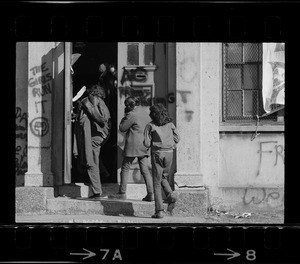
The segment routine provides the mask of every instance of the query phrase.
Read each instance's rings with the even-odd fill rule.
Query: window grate
[[[252,121],[256,120],[256,115],[260,116],[265,113],[263,108],[262,93],[262,43],[224,43],[223,46],[223,121],[236,121],[234,122]],[[276,120],[276,115],[272,114],[263,118],[265,119],[270,120]]]

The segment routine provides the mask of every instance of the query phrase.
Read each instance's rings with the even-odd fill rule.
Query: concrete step
[[[111,215],[128,216],[149,217],[155,212],[155,206],[154,202],[145,202],[141,200],[127,198],[126,200],[120,200],[105,198],[97,200],[79,197],[78,198],[60,197],[47,199],[47,214],[90,214]],[[190,217],[195,216],[199,216],[203,217],[206,213],[207,209],[207,192],[202,190],[179,190],[175,192],[178,198],[174,209],[171,215],[178,216],[185,216]],[[167,212],[167,204],[164,204],[165,211]]]
[[[59,196],[65,196],[73,198],[79,197],[86,198],[92,195],[93,195],[92,189],[91,188],[88,184],[82,183],[72,183],[74,184],[65,185],[57,187]],[[145,197],[147,193],[145,184],[141,183],[142,184],[128,184],[127,187],[127,192],[126,194],[128,199],[141,200]],[[102,189],[104,194],[115,194],[117,193],[119,189],[119,185],[116,183],[105,183],[103,184],[102,185]]]
[[[97,214],[104,215],[127,216],[149,217],[155,212],[154,206],[154,202],[147,202],[136,200],[132,200],[128,199],[124,200],[118,200],[114,199],[104,198],[97,200],[86,198],[68,198],[60,197],[56,198],[47,200],[47,214],[62,214],[66,215],[77,214]],[[167,204],[165,204],[165,210],[167,210]]]

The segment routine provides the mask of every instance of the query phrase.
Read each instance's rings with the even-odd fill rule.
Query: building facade
[[[75,186],[78,181],[72,162],[72,98],[81,87],[99,79],[99,66],[104,63],[114,65],[117,71],[114,102],[111,106],[112,112],[116,113],[113,126],[115,134],[103,157],[110,175],[104,182],[108,184],[116,184],[120,181],[119,176],[124,135],[118,131],[118,125],[124,113],[124,102],[128,90],[143,96],[148,103],[159,102],[165,104],[178,129],[181,139],[177,147],[172,170],[172,182],[175,190],[196,191],[205,189],[207,193],[208,205],[218,208],[239,208],[244,211],[248,208],[282,208],[284,204],[284,115],[281,111],[260,119],[262,115],[261,90],[262,77],[261,54],[261,43],[252,44],[204,43],[120,43],[18,42],[16,48],[16,195],[25,197],[26,189],[34,187],[38,190],[53,189],[58,196],[66,186]],[[138,165],[133,165],[129,186],[142,186],[142,180],[138,170]],[[81,54],[76,62],[72,61],[72,54]]]

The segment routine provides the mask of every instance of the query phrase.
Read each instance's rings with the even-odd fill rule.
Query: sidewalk
[[[204,216],[198,217],[186,217],[165,215],[165,217],[161,219],[154,219],[150,217],[121,216],[101,215],[32,215],[16,215],[15,219],[16,223],[82,223],[95,224],[99,223],[108,224],[177,224],[175,223],[182,224],[227,224],[225,223],[232,224],[283,224],[283,217],[281,214],[273,213],[274,214],[267,213],[263,214],[257,213],[245,218],[236,218],[225,216],[211,215],[209,214]]]
[[[163,219],[154,219],[150,217],[121,216],[99,215],[32,215],[30,216],[16,216],[16,222],[19,223],[92,223],[98,223],[117,224],[130,223],[134,224],[143,223],[141,224],[149,223],[153,224],[160,223],[204,223],[206,219],[197,217],[174,217],[166,215]]]

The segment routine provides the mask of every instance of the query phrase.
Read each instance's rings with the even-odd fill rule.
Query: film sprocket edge
[[[295,202],[295,179],[289,176],[294,170],[286,170],[293,164],[291,154],[285,151],[288,141],[285,135],[288,122],[285,104],[285,68],[287,64],[287,83],[295,87],[297,54],[295,34],[297,3],[259,3],[156,3],[50,3],[3,3],[4,15],[1,19],[3,31],[9,41],[3,42],[4,60],[8,70],[6,88],[15,83],[15,128],[13,143],[16,151],[12,154],[15,167],[15,178],[5,179],[10,187],[4,194],[8,214],[2,218],[1,237],[5,237],[4,250],[1,261],[80,261],[87,262],[148,261],[152,262],[167,261],[188,262],[203,261],[214,263],[226,261],[266,263],[297,263],[299,242],[294,242],[299,230]],[[178,131],[180,140],[173,151],[172,167],[159,177],[171,186],[171,190],[165,188],[160,198],[154,190],[153,202],[143,200],[147,194],[145,182],[139,158],[133,159],[127,176],[123,176],[127,135],[119,131],[119,125],[125,115],[125,99],[129,97],[139,98],[140,108],[147,112],[150,106],[159,104],[164,106]],[[81,110],[76,104],[87,96],[91,85],[99,84],[106,92],[104,100],[110,113],[111,130],[108,140],[101,146],[99,164],[102,197],[94,199],[95,190],[88,170],[83,174],[74,155],[76,116]],[[158,176],[150,153],[145,160],[155,182]],[[116,196],[123,181],[127,178],[126,196]],[[162,201],[162,219],[151,218],[157,210],[159,201]],[[164,253],[159,257],[148,253],[154,251]],[[175,201],[169,199],[171,191],[175,196]]]

